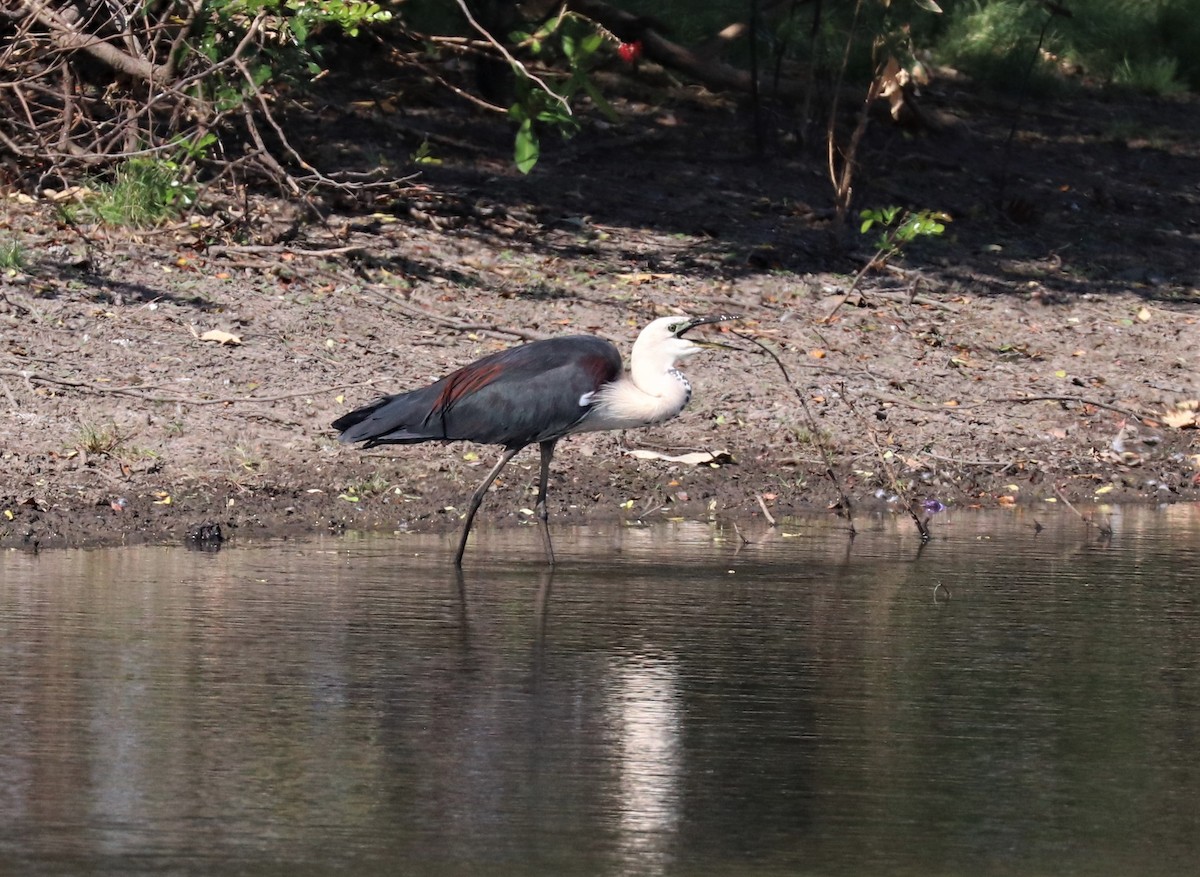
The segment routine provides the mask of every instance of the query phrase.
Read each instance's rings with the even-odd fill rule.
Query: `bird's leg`
[[[546,501],[550,464],[556,444],[557,438],[540,442],[541,461],[538,496],[535,511],[541,523],[544,545],[549,565],[554,567],[555,559],[548,524],[548,512]]]
[[[520,447],[511,447],[506,449],[499,460],[473,494],[465,520],[459,544],[455,558],[455,567],[461,567],[469,533],[475,516],[487,491],[506,464],[523,448]]]

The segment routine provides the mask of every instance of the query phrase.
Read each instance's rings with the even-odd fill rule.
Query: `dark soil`
[[[793,384],[760,349],[709,353],[686,364],[695,399],[677,420],[640,433],[584,435],[560,443],[550,495],[553,520],[708,518],[737,521],[744,531],[784,515],[842,507],[903,509],[933,499],[952,507],[1061,503],[1195,501],[1200,464],[1196,429],[1179,404],[1199,397],[1200,107],[1195,99],[1164,101],[1080,91],[1065,99],[1022,107],[945,79],[922,96],[932,127],[914,136],[876,120],[862,143],[854,209],[894,204],[952,214],[946,234],[917,242],[845,296],[872,252],[871,237],[834,229],[822,147],[780,129],[756,158],[749,117],[731,101],[692,90],[627,82],[620,128],[591,121],[573,142],[547,138],[543,160],[528,178],[512,169],[507,125],[446,109],[444,94],[423,102],[410,83],[379,80],[380,93],[407,95],[403,113],[349,102],[332,92],[305,147],[325,167],[386,159],[401,167],[423,141],[442,164],[424,165],[412,189],[362,205],[326,203],[326,222],[305,222],[298,203],[261,198],[219,208],[212,217],[149,233],[64,227],[50,205],[9,196],[0,237],[17,239],[34,258],[0,283],[0,546],[27,548],[228,537],[344,530],[452,527],[496,448],[430,445],[365,452],[338,445],[328,423],[356,404],[429,381],[475,357],[527,338],[589,331],[627,347],[646,321],[663,313],[743,313],[741,329],[776,350]],[[508,468],[483,510],[481,524],[529,521],[538,455],[529,450]],[[673,456],[696,450],[727,452],[731,461],[716,467],[629,456],[636,447]],[[201,340],[212,329],[238,335],[239,345]],[[243,222],[237,244],[218,227]]]

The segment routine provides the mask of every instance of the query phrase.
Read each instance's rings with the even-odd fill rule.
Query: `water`
[[[910,521],[873,521],[851,545],[832,521],[747,532],[755,545],[707,525],[555,531],[562,564],[550,580],[534,529],[480,534],[460,581],[448,566],[454,537],[404,536],[242,546],[212,554],[157,548],[0,555],[0,872],[7,874],[469,874],[1192,875],[1200,858],[1200,508],[1118,511],[1108,541],[1067,515],[1042,517],[1039,535],[1029,514],[938,516],[934,542],[919,551]]]

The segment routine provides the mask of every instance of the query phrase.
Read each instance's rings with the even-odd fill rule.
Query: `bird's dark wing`
[[[486,356],[419,390],[380,399],[333,422],[342,442],[367,442],[367,447],[388,443],[413,443],[434,440],[464,440],[518,447],[568,434],[591,407],[591,395],[603,385],[619,378],[622,366],[619,353],[611,343],[591,336],[570,336],[538,341]]]

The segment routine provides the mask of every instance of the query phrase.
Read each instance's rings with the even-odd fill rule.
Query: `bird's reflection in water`
[[[538,586],[534,595],[531,609],[533,620],[534,671],[537,676],[543,666],[546,634],[550,612],[551,602],[550,598],[554,576],[554,567],[540,568],[538,575]],[[468,651],[470,647],[471,603],[466,575],[461,567],[454,566],[451,575],[451,589],[455,596],[458,618],[458,629],[461,636],[463,651]]]
[[[604,783],[611,791],[619,857],[628,870],[646,874],[666,873],[674,860],[681,817],[681,797],[684,772],[683,719],[678,666],[673,656],[660,652],[648,654],[614,655],[603,661],[600,710],[604,737],[601,745],[612,768]],[[556,677],[553,596],[554,568],[541,571],[528,610],[532,616],[530,709],[535,713],[555,710],[562,680]],[[454,578],[462,605],[463,631],[470,629],[471,591],[460,571]],[[568,650],[557,658],[569,657],[570,648],[561,643],[557,644]]]
[[[682,718],[678,672],[671,657],[641,655],[628,658],[614,658],[610,673],[609,723],[614,735],[619,767],[618,788],[619,833],[618,849],[625,864],[643,873],[663,873],[669,868],[680,819],[680,789],[683,772]]]

